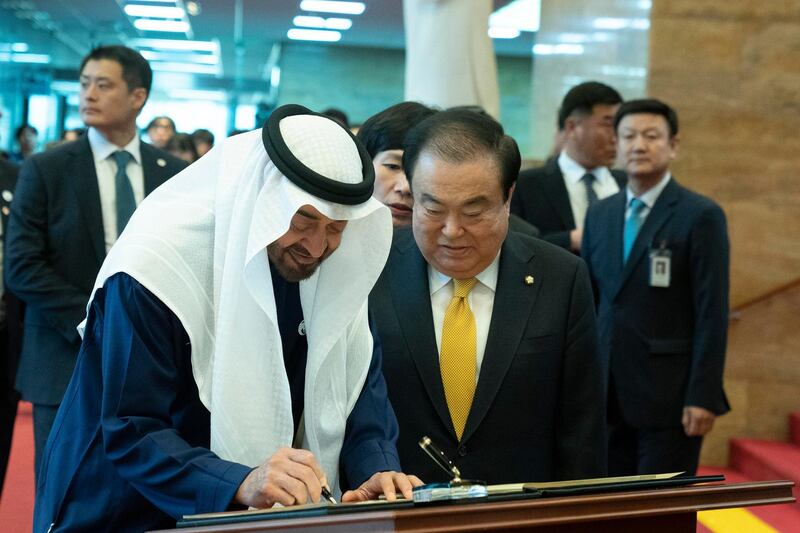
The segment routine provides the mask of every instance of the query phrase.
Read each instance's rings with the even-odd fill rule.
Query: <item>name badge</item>
[[[670,287],[671,275],[671,251],[666,248],[666,242],[662,242],[661,246],[657,249],[651,249],[649,254],[650,260],[650,269],[649,284],[651,287],[666,288]]]

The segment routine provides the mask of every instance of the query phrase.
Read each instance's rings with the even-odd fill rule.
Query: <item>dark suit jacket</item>
[[[40,404],[59,405],[73,370],[80,343],[76,327],[84,317],[89,296],[97,274],[106,254],[99,192],[95,167],[88,136],[30,157],[22,167],[12,209],[5,245],[5,271],[8,288],[26,304],[22,353],[17,374],[17,388],[26,400]],[[146,195],[170,177],[185,167],[185,162],[142,142],[141,151]]]
[[[569,197],[557,157],[549,159],[543,167],[526,170],[520,173],[511,202],[511,211],[535,226],[541,231],[541,237],[545,240],[570,251],[570,241],[569,232],[576,228]],[[627,180],[624,171],[612,170],[612,175],[619,185],[620,189],[624,189]]]
[[[649,428],[680,426],[683,407],[689,405],[703,407],[719,415],[730,410],[722,385],[728,318],[729,246],[724,212],[714,202],[679,185],[673,178],[663,190],[641,228],[625,266],[622,260],[624,218],[626,206],[626,190],[598,203],[589,210],[583,236],[582,253],[598,292],[598,325],[601,355],[610,371],[625,421],[634,427]],[[663,244],[671,253],[671,282],[668,288],[649,287],[650,250]]]
[[[1,296],[4,302],[6,314],[4,323],[0,325],[0,329],[6,330],[4,336],[0,336],[0,339],[7,340],[0,347],[0,371],[3,382],[0,392],[4,398],[8,397],[15,407],[17,394],[14,390],[14,379],[18,362],[21,343],[21,315],[23,304],[8,291],[4,291]],[[2,236],[0,243],[4,242],[8,226],[8,220],[19,171],[18,167],[4,159],[0,158],[0,222],[2,229]]]
[[[441,381],[428,282],[427,265],[409,229],[396,232],[388,263],[370,297],[370,308],[384,349],[384,375],[400,427],[398,446],[403,471],[421,476],[425,482],[444,481],[446,477],[418,447],[418,440],[426,434],[456,463],[464,477],[496,483],[584,478],[603,475],[606,471],[605,400],[599,361],[596,352],[596,331],[591,286],[582,260],[538,239],[510,231],[502,247],[492,320],[475,396],[462,439],[459,443],[452,425]],[[529,285],[523,280],[530,275],[535,281]]]

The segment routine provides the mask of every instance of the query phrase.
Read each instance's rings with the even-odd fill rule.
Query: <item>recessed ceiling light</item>
[[[552,44],[538,43],[533,46],[533,53],[537,55],[579,55],[584,53],[584,46],[580,44]]]
[[[306,11],[334,13],[343,14],[358,15],[364,12],[366,7],[363,2],[324,0],[303,0],[300,5],[300,9]]]
[[[177,20],[138,19],[134,21],[134,26],[138,29],[145,31],[174,32],[185,33],[189,31],[190,27],[188,22]]]
[[[341,40],[341,33],[337,31],[321,30],[307,29],[293,28],[288,30],[287,37],[293,40],[307,40],[312,41],[335,42]]]
[[[185,15],[185,10],[179,7],[157,6],[134,4],[129,4],[124,7],[125,12],[128,16],[135,17],[158,18],[169,19],[182,19]]]
[[[315,16],[297,16],[292,20],[295,26],[310,28],[314,28],[336,30],[346,30],[352,28],[352,20],[344,18],[326,18]]]
[[[213,52],[220,50],[218,41],[202,41],[188,40],[166,39],[135,39],[128,42],[132,45],[138,48],[148,48],[164,50],[189,50]]]

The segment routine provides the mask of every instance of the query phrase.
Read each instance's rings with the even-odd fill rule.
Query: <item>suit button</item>
[[[463,457],[467,455],[467,451],[466,446],[462,445],[458,448],[457,452],[460,457]]]

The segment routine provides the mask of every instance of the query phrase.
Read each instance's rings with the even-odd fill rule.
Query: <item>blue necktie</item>
[[[599,199],[593,187],[593,183],[597,178],[591,173],[587,173],[582,176],[581,180],[586,188],[587,206],[590,207],[596,203]]]
[[[121,234],[126,225],[136,208],[135,198],[131,184],[126,172],[126,168],[133,156],[127,151],[117,151],[112,154],[117,164],[117,170],[115,178],[116,196],[117,236]]]
[[[624,264],[627,260],[642,224],[641,212],[647,206],[639,198],[633,198],[630,202],[630,214],[625,223],[624,229],[623,258],[623,262]]]

